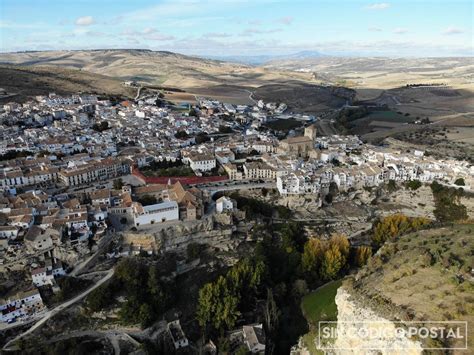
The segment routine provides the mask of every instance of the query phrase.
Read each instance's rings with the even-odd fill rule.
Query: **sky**
[[[236,56],[283,55],[305,51],[317,51],[327,55],[386,56],[394,57],[409,56],[473,56],[473,0],[404,0],[375,2],[352,0],[146,0],[0,0],[0,51],[5,52],[32,50],[135,48],[171,51],[186,54],[206,56]]]

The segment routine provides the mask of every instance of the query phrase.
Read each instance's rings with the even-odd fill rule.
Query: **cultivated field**
[[[98,73],[124,80],[134,80],[151,85],[160,85],[170,87],[178,87],[183,89],[198,88],[211,88],[217,85],[232,85],[242,87],[256,87],[271,82],[283,82],[289,80],[311,81],[311,75],[306,73],[299,73],[291,71],[269,69],[194,57],[168,52],[158,52],[146,50],[80,50],[76,51],[54,51],[36,52],[4,53],[0,54],[0,62],[22,65],[48,65],[74,69],[79,69],[94,73]],[[225,94],[226,87],[222,87],[221,94]]]

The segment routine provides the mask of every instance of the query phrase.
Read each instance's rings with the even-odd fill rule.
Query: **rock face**
[[[421,343],[409,339],[405,337],[378,337],[373,336],[369,337],[363,337],[364,331],[359,332],[362,328],[379,333],[393,334],[395,327],[394,323],[378,315],[370,309],[360,306],[351,296],[349,292],[342,287],[339,287],[336,297],[336,303],[338,311],[337,338],[334,344],[334,353],[337,354],[388,354],[392,355],[397,354],[422,354],[422,348]]]
[[[162,230],[157,233],[153,233],[157,244],[165,251],[180,250],[185,250],[188,244],[193,243],[208,244],[219,249],[225,250],[229,250],[233,248],[236,241],[232,239],[233,230],[231,225],[222,225],[216,226],[213,219],[204,219],[190,225],[174,225]],[[221,223],[226,222],[224,217],[219,216],[219,222]]]

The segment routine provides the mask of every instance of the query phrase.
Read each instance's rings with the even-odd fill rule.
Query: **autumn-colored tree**
[[[341,252],[336,245],[332,245],[326,251],[325,250],[320,272],[322,279],[327,280],[332,280],[336,278],[344,265],[345,259]]]
[[[406,216],[402,214],[393,214],[395,215],[388,216],[384,218],[376,224],[373,233],[372,240],[375,245],[379,246],[387,240],[392,239],[400,235],[417,230],[423,226],[429,224],[430,220],[426,218],[420,217],[411,218]]]
[[[314,282],[318,277],[320,267],[322,262],[323,256],[326,246],[320,239],[314,237],[309,239],[305,244],[301,260],[302,269],[305,274],[307,279]]]
[[[335,246],[341,253],[344,258],[345,258],[344,263],[344,265],[349,256],[350,248],[350,244],[346,236],[345,236],[341,234],[334,234],[329,241],[329,245],[331,246]]]
[[[362,246],[357,248],[356,247],[355,252],[354,261],[356,265],[356,266],[360,267],[366,264],[369,258],[371,257],[372,253],[372,249],[368,246]]]

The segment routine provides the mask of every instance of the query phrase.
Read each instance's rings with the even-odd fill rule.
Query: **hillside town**
[[[48,309],[42,298],[47,288],[53,293],[61,292],[57,280],[66,275],[78,275],[91,257],[104,250],[120,231],[150,229],[202,220],[214,215],[231,214],[239,208],[235,200],[225,195],[213,201],[213,195],[219,191],[271,188],[276,189],[280,196],[296,195],[311,196],[321,208],[335,188],[340,192],[350,192],[394,182],[419,181],[426,184],[435,181],[451,186],[461,178],[466,189],[474,187],[474,167],[464,161],[435,159],[418,150],[406,151],[364,144],[357,136],[320,136],[316,125],[318,117],[290,113],[284,103],[265,103],[261,100],[253,106],[224,103],[200,97],[195,107],[164,105],[155,95],[138,101],[114,101],[94,95],[61,96],[52,93],[24,103],[7,103],[0,108],[1,135],[0,156],[0,267],[5,273],[22,271],[24,279],[14,285],[6,280],[3,288],[11,290],[0,302],[2,328],[42,318]],[[248,350],[255,353],[264,351],[264,333],[260,324],[251,324],[232,332],[231,339],[248,345]],[[135,239],[113,256],[160,252],[157,245]],[[176,348],[189,346],[177,319],[167,325]],[[299,127],[282,132],[271,128],[271,122],[286,120],[297,122]]]

